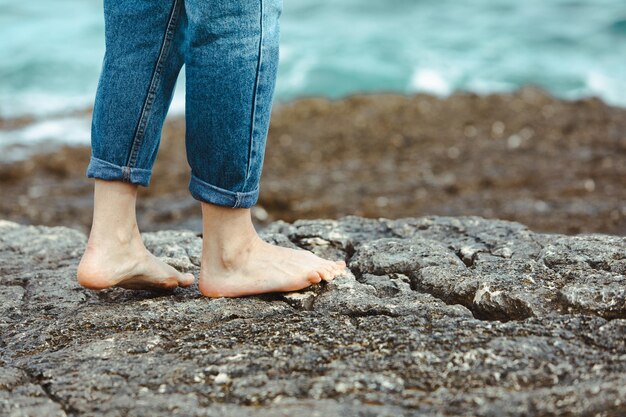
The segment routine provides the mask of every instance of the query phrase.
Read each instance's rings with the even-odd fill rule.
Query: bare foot
[[[332,261],[321,258],[309,251],[282,247],[273,245],[262,240],[258,235],[254,235],[238,248],[227,251],[210,250],[209,245],[205,245],[203,249],[202,268],[200,273],[199,288],[202,294],[209,297],[234,297],[274,292],[284,292],[300,290],[323,280],[330,281],[343,272],[346,266],[345,261]]]
[[[192,274],[183,274],[152,255],[144,246],[136,221],[135,209],[138,185],[117,181],[96,180],[94,198],[94,218],[86,250],[78,267],[77,276],[79,284],[87,288],[98,290],[115,286],[130,289],[155,290],[169,290],[179,286],[191,286],[195,280]]]
[[[160,260],[146,249],[142,242],[135,241],[131,243],[114,245],[108,244],[101,245],[89,243],[78,267],[77,276],[79,284],[86,288],[98,290],[113,287],[119,287],[138,290],[171,290],[178,286],[187,287],[194,283],[194,275],[188,273],[184,274]]]

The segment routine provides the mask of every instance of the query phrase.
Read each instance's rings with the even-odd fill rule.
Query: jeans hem
[[[234,208],[249,208],[257,203],[259,195],[259,186],[254,190],[247,192],[234,192],[212,185],[201,180],[192,174],[189,185],[189,189],[191,194],[196,200],[207,203]]]
[[[151,170],[137,168],[125,166],[121,166],[96,158],[92,156],[88,165],[86,173],[87,177],[113,181],[120,181],[144,186],[148,186],[151,178]]]

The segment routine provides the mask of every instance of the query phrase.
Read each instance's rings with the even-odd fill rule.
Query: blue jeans
[[[183,64],[186,69],[186,122],[185,145],[191,172],[190,191],[195,200],[235,208],[248,208],[257,203],[279,57],[279,18],[282,12],[282,0],[104,0],[105,36],[106,51],[104,57],[94,105],[91,136],[92,154],[87,171],[87,177],[121,181],[148,186],[159,145],[163,123],[171,102],[177,78]]]

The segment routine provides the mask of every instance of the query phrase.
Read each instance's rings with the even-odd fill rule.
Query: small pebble
[[[225,373],[221,372],[215,377],[214,382],[216,384],[222,385],[224,384],[228,384],[231,380],[229,376]]]

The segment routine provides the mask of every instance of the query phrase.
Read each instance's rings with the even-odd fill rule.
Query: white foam
[[[38,121],[20,128],[0,131],[0,149],[15,145],[27,146],[49,141],[54,141],[67,144],[89,144],[90,138],[91,118],[87,116],[74,117],[55,118]]]
[[[603,98],[608,103],[622,106],[626,105],[626,82],[620,80],[616,78],[607,75],[603,72],[594,70],[586,73],[586,87],[588,94],[596,95]]]
[[[311,73],[317,64],[317,59],[313,56],[307,56],[305,55],[293,61],[290,68],[286,68],[284,73],[281,73],[279,78],[280,82],[277,83],[277,90],[279,96],[282,93],[293,93],[304,90],[310,78]]]
[[[19,128],[0,130],[0,160],[14,160],[26,158],[39,144],[48,143],[55,143],[59,145],[89,145],[91,137],[91,112],[77,116],[73,115],[59,116],[39,116],[33,122]],[[185,100],[184,91],[174,97],[167,117],[176,117],[185,113]]]
[[[427,68],[417,68],[412,75],[410,83],[410,88],[415,91],[429,93],[441,96],[446,96],[452,93],[453,89],[451,83],[446,80],[441,73],[433,69]]]
[[[0,116],[8,119],[25,116],[42,117],[48,117],[80,110],[91,107],[93,103],[93,97],[88,95],[59,95],[51,93],[39,92],[27,92],[19,94],[4,94],[0,95]]]

